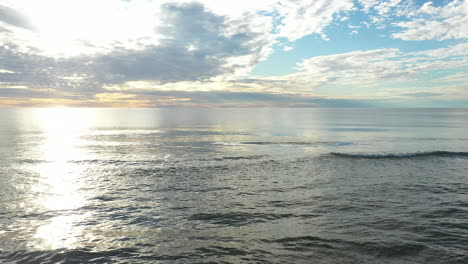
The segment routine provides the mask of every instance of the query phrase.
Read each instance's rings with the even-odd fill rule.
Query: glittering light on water
[[[44,162],[36,165],[31,169],[39,175],[37,184],[32,187],[32,191],[37,194],[35,206],[55,213],[57,215],[38,227],[35,236],[38,242],[34,247],[51,249],[64,248],[73,248],[79,238],[83,228],[79,223],[87,216],[78,210],[85,205],[90,195],[83,190],[85,186],[83,175],[85,168],[74,161],[87,159],[90,155],[85,148],[80,147],[83,143],[81,137],[86,131],[92,119],[92,113],[90,109],[47,108],[49,109],[38,109],[35,116],[44,137],[37,149],[37,154]]]

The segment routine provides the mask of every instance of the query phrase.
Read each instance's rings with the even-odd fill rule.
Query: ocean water
[[[0,263],[468,263],[468,109],[68,109],[52,108],[48,109],[0,109]]]

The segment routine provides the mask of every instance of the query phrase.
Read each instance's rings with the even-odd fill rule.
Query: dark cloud
[[[150,80],[162,83],[203,80],[215,76],[233,72],[238,68],[251,66],[257,63],[261,56],[262,48],[268,45],[269,39],[265,35],[248,31],[247,21],[238,25],[234,34],[228,35],[230,24],[239,22],[228,21],[226,17],[207,12],[202,5],[195,3],[181,5],[169,4],[163,5],[163,25],[156,30],[165,36],[157,46],[149,46],[140,51],[122,49],[107,55],[96,58],[92,66],[95,70],[96,78],[103,82],[111,82],[115,83],[136,80]],[[228,58],[251,55],[253,59],[246,65],[226,65]]]
[[[28,89],[14,88],[0,88],[0,97],[7,98],[5,97],[12,98],[48,98],[53,97],[53,94],[51,94],[46,92]]]
[[[66,78],[75,75],[79,75],[86,74],[89,70],[82,59],[56,59],[44,56],[26,53],[17,51],[19,49],[12,43],[0,47],[0,69],[12,72],[10,73],[0,73],[0,82],[5,86],[26,86],[33,89],[55,89],[65,91],[86,93],[91,91],[98,92],[102,89],[101,84],[92,78],[74,79]]]
[[[90,96],[86,97],[81,95],[67,94],[62,93],[54,90],[38,90],[22,88],[0,88],[0,97],[7,98],[24,98],[47,99],[63,99],[78,100],[93,99]]]
[[[14,9],[4,6],[0,5],[0,22],[3,22],[7,24],[31,30],[34,30],[34,28],[27,18],[20,12]]]

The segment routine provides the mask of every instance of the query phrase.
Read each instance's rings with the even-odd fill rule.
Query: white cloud
[[[393,60],[388,60],[399,56],[399,51],[396,49],[379,49],[381,50],[357,51],[341,54],[315,57],[304,61],[298,64],[301,76],[307,78],[307,76],[317,76],[326,77],[326,79],[334,82],[346,80],[347,81],[383,80],[391,78],[402,78],[412,73],[401,69],[400,63]]]
[[[434,79],[435,82],[450,83],[460,83],[467,84],[468,82],[468,73],[456,73],[458,74],[454,74],[441,77],[437,78]],[[466,91],[468,94],[468,89]]]
[[[360,6],[362,11],[369,16],[370,22],[378,29],[384,29],[392,25],[398,28],[398,32],[391,34],[391,37],[405,40],[415,41],[433,39],[438,40],[468,38],[468,5],[466,0],[452,0],[444,1],[440,6],[436,6],[430,1],[420,5],[415,1],[389,0],[357,0]]]
[[[288,1],[282,1],[280,6],[278,6],[278,11],[283,18],[282,23],[278,28],[279,34],[280,36],[288,38],[290,41],[294,41],[303,37],[314,33],[326,38],[324,32],[324,28],[330,24],[339,13],[352,10],[353,4],[353,0],[316,0],[298,1],[290,0]]]
[[[439,40],[468,38],[468,5],[466,0],[454,0],[442,6],[435,7],[432,2],[427,2],[418,9],[413,15],[411,20],[394,23],[394,25],[403,28],[403,31],[393,34],[392,37],[407,40],[422,40],[435,39]]]
[[[354,25],[350,24],[349,26],[348,24],[348,28],[353,29],[359,29],[362,27],[360,26]]]
[[[376,15],[385,20],[392,16],[410,16],[414,10],[415,6],[414,5],[414,1],[392,0],[358,0],[359,5],[362,6],[362,11],[366,13],[371,13],[375,10]]]
[[[396,86],[401,85],[419,85],[423,87],[439,77],[433,73],[440,70],[453,72],[461,72],[468,67],[468,42],[450,47],[418,52],[402,52],[397,49],[383,49],[363,51],[355,51],[346,53],[323,56],[319,56],[304,60],[297,65],[299,72],[286,75],[257,78],[257,83],[271,83],[270,88],[275,87],[277,91],[282,89],[298,92],[312,92],[319,88],[325,94],[334,93],[326,90],[331,87],[335,87],[334,91],[340,94],[346,93],[352,90],[357,92],[361,89],[367,89],[367,92],[374,90],[386,85]]]

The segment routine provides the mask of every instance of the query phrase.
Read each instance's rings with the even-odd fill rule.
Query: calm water
[[[468,109],[420,109],[416,110],[366,109],[0,109],[0,263],[11,263],[254,263],[468,263]]]

